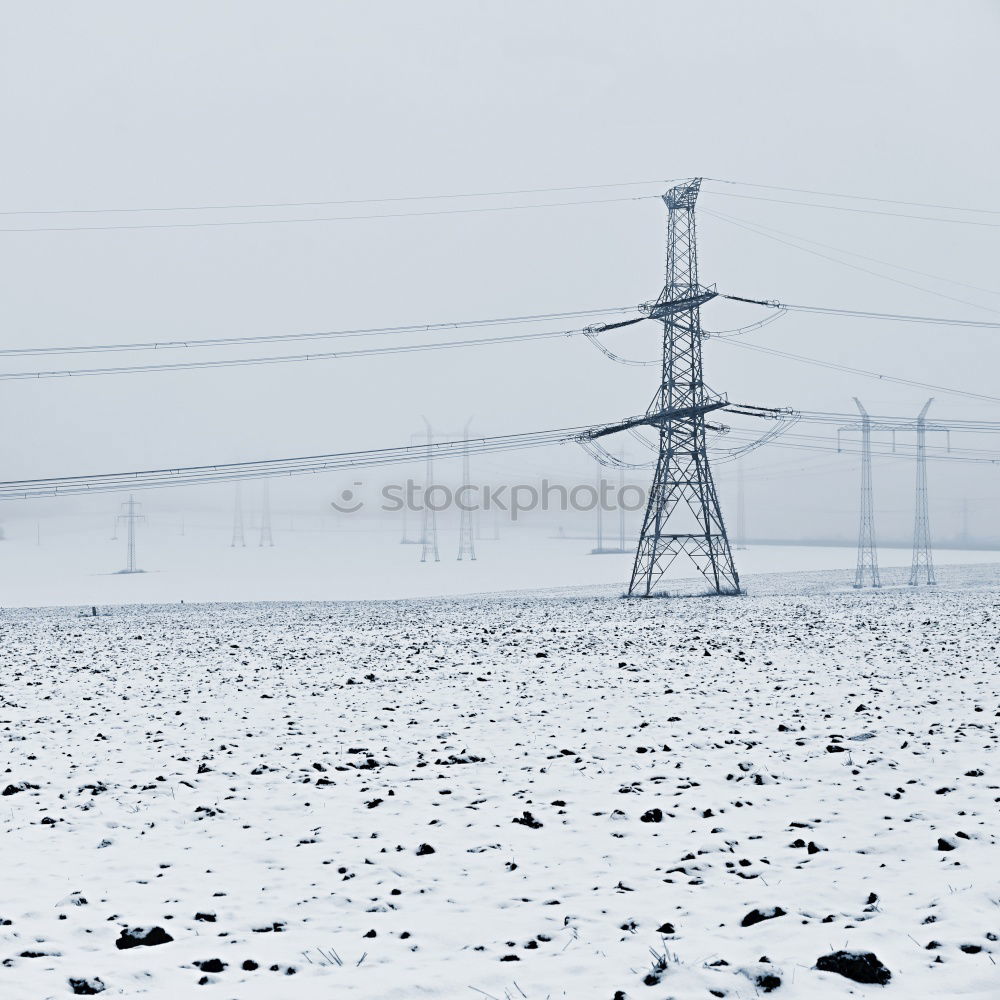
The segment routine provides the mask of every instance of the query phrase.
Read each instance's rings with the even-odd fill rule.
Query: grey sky
[[[241,3],[6,4],[0,44],[0,130],[5,138],[0,209],[7,211],[331,200],[650,180],[694,175],[997,209],[996,57],[1000,9],[990,2],[696,3]],[[655,297],[662,285],[664,206],[653,199],[604,205],[377,221],[114,232],[0,233],[0,346],[287,332],[629,304]],[[0,416],[6,428],[2,478],[254,458],[402,443],[425,414],[441,426],[458,428],[471,413],[484,433],[598,422],[644,409],[654,388],[652,371],[615,367],[582,341],[240,370],[1,383]],[[799,302],[980,318],[1000,317],[999,296],[855,261],[968,302],[959,304],[772,243],[705,214],[700,221],[702,279],[730,292]],[[925,223],[731,198],[709,184],[699,203],[707,209],[937,275],[1000,290],[995,275],[1000,228]],[[754,337],[756,343],[926,381],[995,393],[996,334],[790,316]],[[845,411],[858,393],[874,412],[916,412],[927,393],[779,361],[736,347],[708,343],[707,378],[734,400]],[[795,478],[796,509],[771,518],[808,530],[811,508],[853,506],[854,465],[827,461],[816,475]],[[995,492],[995,468],[933,470],[939,504]],[[798,452],[778,450],[761,457],[753,494],[762,510],[781,506],[782,476],[763,469],[795,465]],[[630,357],[654,357],[658,330],[646,323],[607,340]],[[906,508],[911,469],[904,463],[884,470],[885,505]],[[114,221],[115,216],[7,216],[0,228]],[[938,416],[995,416],[995,407],[937,394]],[[707,328],[760,314],[710,305],[702,317]],[[289,216],[277,211],[214,213],[216,220]],[[29,358],[0,368],[39,367]],[[301,217],[345,211],[301,209]]]

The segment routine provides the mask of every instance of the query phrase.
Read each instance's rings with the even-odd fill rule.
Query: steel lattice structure
[[[127,549],[126,568],[117,572],[123,574],[141,573],[136,563],[135,527],[138,522],[145,519],[143,515],[137,513],[138,505],[131,494],[128,500],[122,504],[122,512],[119,516],[119,520],[124,520],[127,525]]]
[[[463,502],[460,506],[459,546],[457,560],[461,561],[465,555],[472,561],[476,560],[473,514],[473,510],[469,504]],[[471,420],[466,422],[463,432],[463,439],[465,446],[462,455],[463,489],[467,497],[472,486],[471,475],[470,454],[468,448],[468,432]]]
[[[932,555],[932,549],[929,522],[926,457],[926,415],[933,399],[927,401],[917,417],[916,425],[917,441],[916,466],[916,494],[912,561],[909,585],[914,586],[918,585],[921,575],[926,575],[926,582],[930,585],[936,585]]]
[[[425,562],[432,556],[435,563],[440,561],[438,543],[436,511],[428,502],[428,495],[434,485],[434,469],[433,465],[434,447],[433,429],[425,417],[427,449],[426,454],[426,478],[424,493],[423,519],[421,541],[421,562]]]
[[[915,419],[891,419],[870,416],[859,400],[854,398],[862,419],[838,429],[838,452],[840,448],[840,433],[861,431],[861,492],[857,567],[853,586],[857,589],[864,587],[866,577],[870,578],[872,587],[881,587],[874,523],[871,435],[873,431],[887,431],[892,433],[892,452],[896,451],[896,432],[915,432],[917,440],[915,452],[916,464],[916,486],[912,565],[909,583],[914,586],[918,584],[922,571],[926,573],[927,584],[935,584],[929,523],[926,458],[926,431],[942,432],[948,435],[950,448],[950,424],[929,424],[925,417],[934,398],[929,399]]]
[[[667,264],[665,286],[658,300],[646,309],[650,318],[663,320],[663,354],[660,387],[646,414],[659,429],[658,457],[628,591],[629,596],[650,596],[669,567],[682,555],[687,555],[717,593],[739,593],[740,585],[707,456],[705,414],[728,404],[726,400],[707,391],[703,378],[700,306],[717,295],[715,289],[701,286],[698,280],[695,207],[701,181],[700,177],[670,189],[663,197],[668,209]]]
[[[271,521],[270,496],[269,482],[266,479],[262,481],[261,494],[261,518],[259,540],[259,547],[273,547],[273,539]]]
[[[871,450],[871,436],[872,424],[870,416],[856,396],[855,402],[861,414],[862,460],[860,515],[858,550],[856,572],[853,587],[858,590],[863,587],[866,574],[871,577],[871,585],[875,588],[881,587],[877,555],[877,545],[875,537],[873,499]]]
[[[245,547],[244,516],[243,511],[241,489],[240,484],[237,482],[234,493],[233,527],[231,547]]]

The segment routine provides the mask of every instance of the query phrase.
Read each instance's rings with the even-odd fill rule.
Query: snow
[[[105,986],[108,996],[282,998],[616,997],[751,997],[779,977],[775,995],[794,999],[875,995],[996,997],[1000,915],[997,851],[997,566],[945,568],[940,587],[854,592],[839,572],[751,577],[748,597],[623,601],[617,587],[402,601],[131,606],[84,618],[77,609],[7,609],[0,618],[5,654],[0,715],[7,751],[0,808],[5,854],[0,995],[13,1000],[71,996],[70,980]],[[839,950],[874,953],[893,975],[887,986],[863,985],[814,967],[820,957]],[[145,933],[160,927],[172,941],[120,949],[121,932]]]

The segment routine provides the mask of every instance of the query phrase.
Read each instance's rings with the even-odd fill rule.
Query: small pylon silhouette
[[[274,544],[272,534],[270,500],[269,482],[265,479],[262,483],[262,490],[261,501],[262,505],[259,544],[260,547],[266,546],[273,547]]]
[[[428,503],[428,495],[434,484],[433,453],[433,430],[425,417],[427,448],[426,457],[426,480],[424,492],[422,541],[421,562],[426,562],[429,556],[433,556],[435,562],[440,561],[438,546],[436,512]]]
[[[881,588],[874,523],[871,442],[871,418],[860,401],[855,396],[854,400],[861,415],[862,452],[859,533],[856,573],[853,586],[857,589],[863,588],[866,575],[870,577],[872,587]]]
[[[916,426],[917,439],[916,460],[916,492],[912,563],[909,585],[914,587],[919,583],[921,575],[925,575],[927,584],[932,585],[936,584],[933,562],[929,519],[926,456],[926,414],[933,401],[933,397],[926,402],[918,416]]]
[[[134,497],[130,495],[128,501],[122,504],[122,512],[118,517],[126,522],[127,530],[127,553],[126,568],[118,572],[124,574],[141,573],[136,564],[135,527],[137,522],[144,521],[145,517],[137,512],[139,505],[134,501]]]
[[[471,492],[471,472],[470,457],[468,445],[468,432],[471,420],[466,422],[464,429],[463,466],[463,487],[461,492],[465,499],[460,508],[459,546],[457,560],[461,561],[465,555],[472,561],[476,560],[474,533],[473,510],[468,502],[468,498]]]
[[[241,491],[241,486],[238,482],[235,487],[233,519],[233,530],[231,543],[231,547],[245,547],[244,521]]]

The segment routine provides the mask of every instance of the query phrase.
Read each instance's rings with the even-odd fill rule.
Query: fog
[[[706,3],[239,3],[17,5],[7,9],[0,45],[0,121],[5,147],[0,202],[0,349],[349,329],[636,305],[655,298],[663,285],[665,209],[658,197],[671,179],[695,176],[998,211],[995,59],[1000,11],[993,3]],[[656,385],[656,368],[618,367],[580,337],[456,350],[228,369],[2,381],[3,480],[292,456],[407,444],[426,418],[444,434],[472,424],[483,435],[600,423],[644,411]],[[846,200],[844,212],[781,203],[800,196],[706,181],[699,201],[700,280],[736,295],[850,309],[991,320],[1000,312],[995,270],[1000,214],[951,225],[875,212],[932,215],[933,211]],[[995,332],[791,313],[745,339],[705,342],[706,380],[734,401],[847,413],[857,395],[872,413],[911,416],[933,395],[932,418],[994,418],[997,404],[948,393],[949,387],[990,395],[1000,354]],[[857,457],[773,446],[745,459],[748,534],[764,537],[852,540],[857,518]],[[932,528],[940,537],[959,537],[965,500],[973,537],[995,538],[997,467],[935,460],[929,469]],[[488,482],[593,481],[593,459],[567,447],[473,460],[474,476]],[[421,470],[284,479],[272,489],[276,517],[328,511],[330,500],[360,477],[371,490]],[[912,462],[878,456],[874,475],[881,537],[905,541],[912,523]],[[122,496],[7,503],[0,513],[9,535],[33,532],[41,519],[111,519]],[[194,510],[224,527],[233,501],[229,487],[145,494],[146,509],[163,517]],[[162,361],[149,353],[0,359],[2,372]],[[940,387],[933,391],[805,364],[746,349],[743,341]],[[655,359],[662,330],[647,322],[604,338],[625,357]],[[759,320],[760,308],[717,301],[703,307],[703,325],[713,331]],[[539,193],[459,200],[288,206],[294,204],[526,190]],[[170,352],[170,361],[299,352],[266,346]],[[727,520],[735,516],[735,466],[717,469]],[[264,204],[286,207],[131,213],[94,210]],[[579,201],[587,204],[425,215],[421,211]],[[190,228],[72,228],[252,221],[266,224]],[[626,183],[636,186],[546,193],[537,189]],[[991,448],[993,439],[953,436],[952,445]],[[771,240],[718,216],[775,230]],[[461,475],[455,462],[438,465],[443,480]],[[651,457],[627,439],[631,462]],[[628,480],[645,484],[650,471],[633,470]]]

